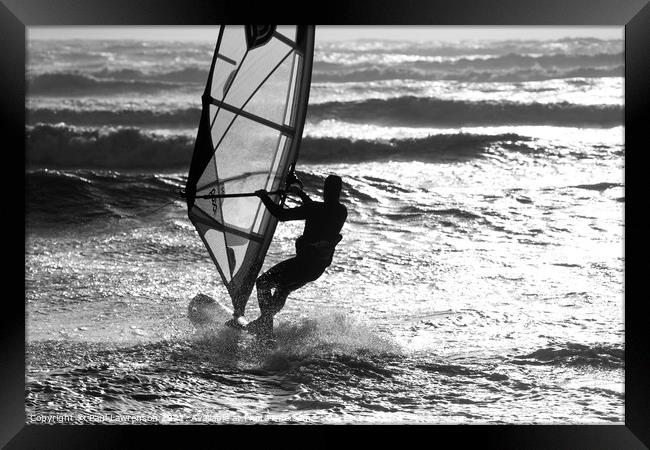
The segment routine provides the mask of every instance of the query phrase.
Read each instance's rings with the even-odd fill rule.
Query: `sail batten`
[[[283,203],[287,176],[295,166],[306,113],[313,56],[314,26],[287,26],[259,25],[254,26],[224,26],[220,28],[203,99],[203,107],[186,187],[188,214],[214,262],[231,297],[235,311],[251,293],[276,227],[277,222],[253,193],[262,188],[272,193],[271,198],[278,204]]]
[[[210,96],[209,100],[212,104],[224,109],[228,111],[247,118],[254,121],[264,125],[275,129],[287,135],[293,135],[296,131],[290,127],[285,125],[281,125],[265,119],[250,113],[244,110],[240,109],[211,97]]]

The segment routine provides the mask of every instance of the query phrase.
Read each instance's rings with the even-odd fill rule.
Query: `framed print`
[[[22,183],[24,196],[8,195],[8,220],[24,232],[24,307],[14,300],[6,315],[2,442],[9,448],[119,446],[156,434],[172,440],[188,424],[195,435],[240,430],[239,425],[303,425],[318,435],[324,426],[383,433],[392,428],[375,425],[413,425],[463,446],[469,437],[494,448],[643,448],[648,445],[648,361],[641,293],[648,239],[638,205],[644,203],[641,114],[648,108],[648,6],[643,2],[418,2],[407,7],[386,2],[328,5],[318,17],[280,17],[268,4],[253,12],[230,2],[59,2],[2,0],[2,76],[5,155],[23,162],[6,165],[9,193]],[[222,25],[269,21],[326,25]]]

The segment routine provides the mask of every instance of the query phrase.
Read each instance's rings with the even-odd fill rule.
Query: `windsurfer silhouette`
[[[246,327],[248,331],[263,337],[273,337],[273,317],[284,307],[286,299],[291,292],[320,277],[331,263],[335,248],[342,238],[340,232],[347,218],[347,208],[339,201],[342,184],[341,177],[332,174],[325,179],[323,194],[323,202],[314,201],[301,189],[294,185],[287,191],[300,197],[302,205],[294,208],[284,208],[273,202],[265,190],[259,190],[255,192],[272,215],[280,221],[305,220],[304,233],[295,241],[296,256],[279,263],[260,276],[256,282],[258,301],[261,313],[260,317],[249,323]],[[238,322],[236,317],[227,323],[236,326]]]

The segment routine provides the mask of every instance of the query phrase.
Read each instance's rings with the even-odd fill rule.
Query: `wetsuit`
[[[264,195],[260,198],[272,215],[281,221],[300,220],[305,220],[305,225],[303,233],[295,242],[296,256],[280,263],[270,269],[257,279],[256,284],[260,309],[264,316],[272,316],[282,309],[288,296],[291,292],[320,277],[327,267],[331,264],[335,248],[342,237],[340,232],[347,217],[347,208],[337,201],[328,203],[313,201],[303,193],[300,194],[304,204],[295,208],[285,209],[273,202],[268,196]],[[275,289],[273,295],[271,289]]]

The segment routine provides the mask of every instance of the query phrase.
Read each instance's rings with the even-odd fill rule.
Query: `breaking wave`
[[[546,68],[534,66],[525,68],[518,68],[514,67],[489,70],[483,70],[475,68],[467,68],[456,71],[445,71],[419,67],[392,67],[378,66],[354,68],[339,68],[327,71],[315,69],[312,79],[315,82],[356,82],[390,80],[439,80],[469,82],[520,82],[582,77],[623,77],[625,67],[621,64],[610,67],[598,67],[564,68],[552,67]]]
[[[624,72],[623,65],[608,67],[592,67],[570,68],[555,67],[543,68],[534,66],[521,68],[487,69],[464,68],[457,71],[443,71],[420,67],[371,66],[350,68],[337,65],[335,70],[320,70],[316,67],[312,78],[313,82],[360,82],[390,80],[428,80],[474,82],[521,82],[568,78],[580,78],[622,77]],[[103,95],[114,93],[152,93],[168,90],[174,90],[203,84],[207,76],[206,71],[198,68],[187,68],[179,70],[159,73],[148,73],[133,69],[110,70],[106,69],[85,74],[75,73],[47,73],[31,76],[27,81],[28,95],[62,96]]]
[[[201,113],[200,108],[191,108],[171,110],[95,110],[87,111],[72,109],[37,108],[27,111],[27,122],[32,124],[43,123],[59,123],[63,122],[68,124],[86,126],[134,126],[149,127],[153,126],[180,127],[190,127],[195,128],[198,124]]]
[[[619,39],[602,39],[587,37],[568,37],[554,40],[520,39],[512,39],[497,41],[481,40],[449,42],[436,42],[424,41],[416,42],[405,40],[360,39],[353,41],[327,41],[317,42],[316,52],[321,53],[331,52],[357,54],[395,54],[440,57],[460,57],[483,56],[492,57],[511,54],[546,55],[555,55],[561,52],[567,55],[581,55],[620,54],[623,46],[623,41]]]
[[[168,136],[164,137],[147,133],[135,128],[118,128],[84,129],[58,125],[38,125],[28,130],[26,160],[28,165],[40,167],[60,168],[64,167],[109,168],[113,169],[124,168],[134,169],[141,168],[156,169],[188,166],[191,156],[193,139],[185,136]]]
[[[28,95],[64,95],[68,96],[73,95],[104,94],[125,92],[150,93],[172,88],[178,88],[179,84],[171,81],[147,80],[105,79],[90,75],[84,75],[73,73],[47,73],[34,76],[28,80],[27,87]]]
[[[148,72],[136,69],[121,69],[117,70],[104,68],[91,74],[95,77],[104,79],[125,80],[163,81],[177,83],[205,83],[208,75],[208,68],[204,67],[186,67],[182,69],[159,72]]]
[[[301,149],[300,161],[308,163],[336,162],[353,163],[376,161],[425,161],[430,162],[456,160],[479,157],[496,145],[509,146],[513,142],[527,142],[531,139],[516,134],[484,135],[461,133],[453,134],[432,135],[424,138],[402,139],[393,139],[386,141],[353,140],[345,138],[303,138]]]
[[[410,96],[385,99],[372,99],[350,102],[328,102],[308,105],[307,122],[314,122],[333,119],[355,123],[407,126],[443,126],[447,127],[505,125],[536,125],[609,127],[622,125],[624,116],[623,107],[618,105],[580,105],[568,103],[524,103],[485,101],[479,102],[448,100]],[[164,126],[169,128],[196,127],[200,116],[200,108],[157,110],[144,109],[136,110],[100,110],[84,111],[72,109],[37,108],[27,111],[29,124],[62,122],[73,125],[102,126],[132,126],[149,127]]]
[[[77,223],[109,217],[121,217],[120,211],[137,211],[150,210],[173,199],[180,199],[176,192],[185,183],[181,177],[150,174],[129,174],[113,172],[81,171],[62,171],[46,169],[28,172],[26,178],[26,197],[28,224],[33,225],[59,223]]]
[[[525,104],[510,102],[470,102],[407,96],[387,99],[372,99],[355,102],[332,102],[309,105],[308,121],[334,119],[356,123],[377,123],[390,125],[415,126],[437,126],[525,125],[588,126],[614,126],[623,124],[623,108],[616,105],[578,105],[565,102],[548,104],[538,103]]]
[[[134,128],[112,128],[88,129],[57,125],[38,125],[28,128],[26,161],[30,167],[68,168],[147,169],[188,168],[194,142],[193,136],[161,136]],[[479,157],[485,152],[497,146],[503,149],[533,151],[525,144],[532,139],[512,133],[494,135],[485,135],[460,133],[433,135],[424,138],[394,139],[385,141],[355,140],[334,137],[316,138],[307,137],[302,140],[300,161],[308,163],[354,163],[386,160],[417,161],[433,161],[461,159]]]

